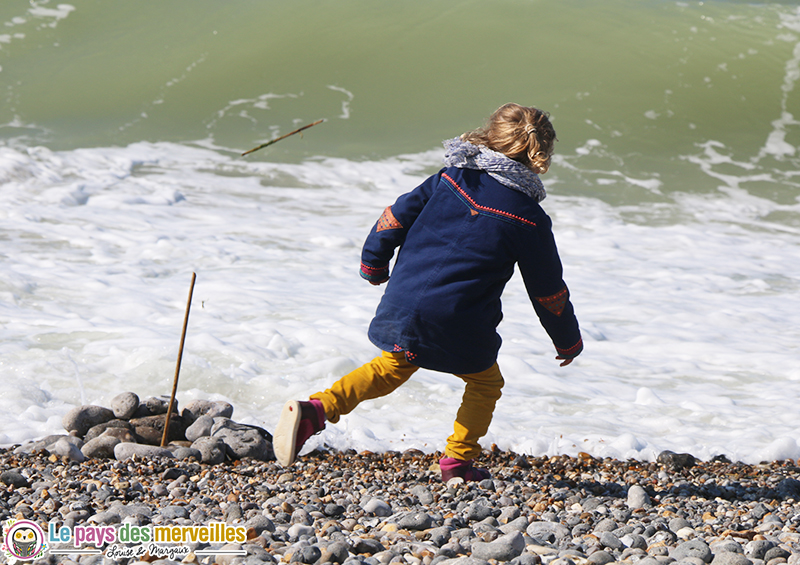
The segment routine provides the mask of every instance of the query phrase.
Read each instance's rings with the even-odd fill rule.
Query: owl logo
[[[8,520],[4,527],[4,534],[2,550],[10,559],[29,561],[38,558],[43,554],[47,547],[43,530],[35,523],[28,520]]]

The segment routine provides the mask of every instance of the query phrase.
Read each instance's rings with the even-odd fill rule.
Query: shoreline
[[[493,478],[479,483],[440,482],[437,464],[439,455],[410,450],[400,453],[312,452],[287,469],[274,463],[246,459],[215,465],[169,459],[131,460],[92,459],[78,464],[42,451],[27,455],[0,448],[0,513],[3,519],[30,519],[45,529],[51,520],[61,527],[92,526],[202,526],[220,522],[246,530],[246,542],[229,544],[189,542],[188,554],[169,562],[206,563],[324,563],[437,565],[456,558],[468,565],[509,561],[517,565],[601,565],[616,562],[662,565],[680,561],[681,565],[775,565],[800,563],[800,480],[796,461],[780,461],[751,465],[724,460],[647,462],[562,456],[536,457],[486,450],[476,463],[490,470]],[[39,563],[101,563],[102,556],[43,556]],[[204,556],[201,552],[224,549],[246,552],[242,555]],[[139,563],[135,557],[125,557],[112,562]]]

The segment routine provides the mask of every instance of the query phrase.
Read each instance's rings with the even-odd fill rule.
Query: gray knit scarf
[[[537,202],[541,202],[546,196],[546,191],[538,175],[522,164],[500,153],[483,146],[472,144],[457,137],[443,141],[446,150],[444,160],[445,166],[471,169],[484,170],[503,185],[528,195]]]

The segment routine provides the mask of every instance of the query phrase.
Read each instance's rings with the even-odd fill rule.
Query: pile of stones
[[[50,436],[24,444],[16,449],[16,453],[30,453],[41,450],[78,462],[96,458],[111,458],[123,460],[136,456],[140,458],[163,457],[182,459],[193,458],[204,463],[213,464],[246,458],[267,461],[274,459],[271,434],[262,428],[232,421],[233,405],[223,401],[192,400],[179,412],[176,400],[169,418],[167,445],[161,446],[170,400],[164,397],[151,397],[141,400],[134,392],[125,392],[113,397],[110,407],[85,405],[73,408],[63,418],[62,423],[67,433]]]

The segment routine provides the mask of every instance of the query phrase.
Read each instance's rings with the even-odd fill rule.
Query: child
[[[551,230],[551,221],[538,204],[546,195],[538,174],[548,172],[556,136],[547,114],[535,108],[508,103],[494,112],[485,127],[446,141],[445,168],[386,208],[367,238],[362,253],[361,276],[375,286],[389,281],[368,332],[369,339],[382,350],[381,356],[341,378],[330,389],[312,395],[309,401],[290,401],[284,406],[272,440],[276,458],[283,466],[291,464],[307,438],[323,429],[326,420],[335,423],[364,400],[385,396],[407,381],[419,367],[454,374],[466,382],[462,401],[440,465],[443,481],[457,476],[469,481],[489,478],[488,471],[471,466],[481,451],[478,439],[486,434],[504,382],[496,361],[502,338],[495,331],[502,318],[500,297],[517,264],[536,313],[555,346],[564,367],[583,350],[582,341]],[[398,256],[390,278],[389,263],[399,246]]]

